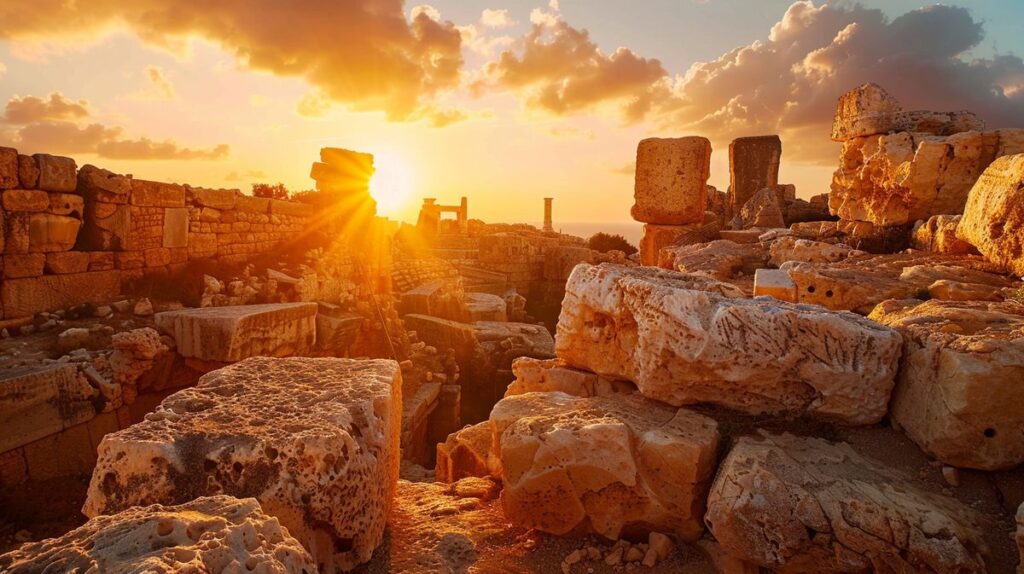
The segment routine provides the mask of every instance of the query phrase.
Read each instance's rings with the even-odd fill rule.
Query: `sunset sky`
[[[294,190],[310,188],[309,167],[323,145],[374,152],[388,197],[379,198],[386,215],[413,222],[422,196],[453,204],[468,195],[471,217],[492,221],[538,221],[543,197],[554,196],[556,221],[628,221],[636,143],[647,136],[707,135],[714,146],[711,183],[724,190],[728,182],[727,145],[735,137],[779,132],[784,148],[781,181],[796,184],[801,197],[826,192],[839,149],[827,138],[836,97],[866,80],[880,83],[909,108],[974,110],[993,127],[1024,127],[1024,4],[1018,0],[980,0],[936,6],[908,0],[815,3],[768,0],[435,0],[419,5],[392,0],[311,1],[229,0],[211,3],[194,0],[0,0],[0,143],[28,153],[52,152],[142,178],[248,190],[251,182],[282,182]]]

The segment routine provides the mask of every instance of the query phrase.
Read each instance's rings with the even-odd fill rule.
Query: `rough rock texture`
[[[660,251],[664,248],[675,244],[686,237],[692,236],[699,241],[687,241],[683,244],[689,244],[706,241],[704,237],[704,224],[699,223],[684,225],[666,225],[644,224],[643,233],[639,245],[640,261],[642,265],[654,266],[658,265]]]
[[[972,510],[954,499],[920,490],[913,480],[854,452],[848,445],[789,435],[768,435],[740,438],[720,466],[708,500],[707,525],[727,553],[776,571],[833,573],[880,572],[985,573],[981,518]]]
[[[941,135],[951,135],[960,132],[985,129],[984,123],[972,113],[967,111],[945,112],[915,111],[909,112],[903,111],[900,103],[877,84],[866,83],[848,92],[839,99],[832,129],[832,139],[840,143],[854,138],[896,132],[920,132]]]
[[[0,570],[13,574],[30,574],[42,572],[102,572],[106,573],[153,572],[201,572],[218,573],[241,572],[312,574],[317,568],[309,554],[274,517],[268,516],[253,498],[238,499],[224,495],[200,498],[177,506],[154,505],[130,508],[116,514],[96,517],[61,537],[26,544],[17,550],[0,556]]]
[[[911,238],[911,246],[916,249],[930,251],[943,254],[956,255],[978,254],[977,249],[972,245],[958,238],[956,234],[962,215],[935,215],[915,226]]]
[[[723,239],[707,243],[666,248],[661,251],[659,267],[690,273],[704,272],[719,280],[726,280],[739,275],[752,275],[756,270],[767,266],[769,259],[768,249],[759,243],[749,244],[742,244]]]
[[[77,179],[76,172],[77,166],[74,160],[66,157],[54,156],[47,154],[34,154],[34,158],[39,169],[38,188],[45,191],[69,193],[75,191],[77,186]]]
[[[637,153],[635,183],[635,203],[631,211],[633,218],[641,222],[670,225],[678,225],[701,222],[704,215],[707,191],[706,186],[710,173],[711,144],[708,139],[697,136],[670,139],[652,138],[642,140],[638,146]]]
[[[798,301],[796,285],[785,271],[776,269],[758,269],[755,274],[753,294],[755,297],[764,296],[769,296],[784,301],[795,303]]]
[[[780,228],[785,227],[785,223],[779,200],[773,188],[764,188],[749,198],[742,206],[738,214],[731,224],[734,229],[766,228]]]
[[[600,396],[618,393],[636,392],[636,386],[628,381],[607,378],[591,372],[570,367],[562,359],[537,359],[526,357],[521,357],[512,362],[512,371],[516,378],[508,387],[505,393],[505,397],[532,392],[550,392],[557,391],[576,396],[585,397]]]
[[[854,256],[866,255],[866,253],[842,244],[835,244],[798,238],[794,236],[786,236],[773,241],[769,249],[771,263],[776,266],[781,266],[784,262],[793,261],[815,263],[832,263],[842,261]]]
[[[1011,467],[1024,462],[1024,312],[1024,306],[1016,302],[995,303],[973,302],[893,300],[880,304],[870,317],[903,333],[906,346],[891,409],[891,420],[924,450],[944,462],[955,466],[991,470]]]
[[[449,435],[446,442],[437,444],[435,471],[436,479],[441,482],[453,482],[468,477],[481,477],[488,476],[494,463],[491,460],[492,430],[488,420],[477,424],[467,426]]]
[[[156,326],[172,335],[182,356],[214,361],[233,362],[258,355],[283,357],[308,353],[313,347],[316,335],[317,303],[281,303],[270,304],[189,309],[159,313],[155,316]]]
[[[849,313],[836,313],[812,306],[795,305],[765,298],[751,300],[726,297],[729,291],[707,278],[646,268],[628,268],[607,264],[599,266],[579,265],[569,279],[556,334],[556,355],[573,366],[616,378],[634,381],[643,395],[672,404],[712,403],[751,413],[804,412],[847,424],[872,424],[884,416],[897,369],[902,340],[895,331]]]
[[[556,393],[531,393],[505,398],[495,406],[490,416],[504,484],[501,498],[507,518],[517,524],[555,534],[592,531],[615,540],[624,532],[639,531],[671,532],[688,542],[699,538],[704,529],[701,521],[705,491],[713,473],[719,439],[716,421],[688,410],[673,408],[633,394],[586,398]]]
[[[38,367],[4,369],[0,377],[0,452],[4,452],[58,432],[91,419],[96,413],[93,403],[96,393],[84,378],[80,375],[75,365],[58,364]]]
[[[973,245],[990,260],[1001,265],[1019,275],[1024,275],[1024,153],[999,158],[988,167],[971,190],[968,198],[963,217],[957,229],[957,236]]]
[[[778,184],[778,174],[782,151],[781,139],[776,135],[743,137],[731,141],[729,148],[730,174],[729,205],[733,213],[737,213],[759,191],[766,188],[774,189]]]
[[[494,294],[473,292],[465,294],[465,306],[468,313],[469,322],[484,321],[503,322],[508,321],[506,302],[502,297]]]
[[[347,569],[367,560],[381,541],[395,487],[399,464],[399,429],[402,409],[400,369],[395,361],[302,358],[278,359],[258,357],[204,375],[197,386],[168,396],[142,423],[105,436],[98,449],[98,460],[82,512],[91,517],[142,504],[176,504],[214,493],[257,498],[267,513],[275,516],[310,551],[322,572],[336,568]]]

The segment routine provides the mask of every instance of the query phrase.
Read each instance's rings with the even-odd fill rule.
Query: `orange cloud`
[[[99,156],[111,159],[134,160],[215,160],[226,158],[230,152],[230,147],[226,144],[221,144],[209,149],[194,149],[181,147],[173,141],[154,142],[146,137],[134,140],[111,140],[99,142],[96,147],[96,152]]]
[[[159,99],[172,100],[178,98],[173,85],[167,77],[162,68],[150,65],[146,67],[144,71],[151,86],[151,94]]]
[[[177,45],[190,36],[199,36],[217,43],[232,53],[243,66],[280,75],[305,78],[327,97],[358,110],[385,111],[390,119],[407,120],[439,91],[458,86],[462,61],[460,33],[451,22],[441,22],[433,9],[420,9],[407,20],[401,0],[373,0],[286,2],[275,0],[227,0],[216,2],[181,2],[177,0],[93,0],[89,2],[68,2],[64,0],[38,0],[34,2],[0,2],[0,38],[35,40],[64,36],[80,36],[85,33],[103,34],[118,26],[128,26],[148,42],[168,47]]]
[[[52,92],[46,99],[35,96],[12,97],[5,106],[4,122],[14,124],[27,124],[40,121],[53,120],[77,120],[87,118],[90,114],[89,103],[85,100],[70,100],[59,92]]]

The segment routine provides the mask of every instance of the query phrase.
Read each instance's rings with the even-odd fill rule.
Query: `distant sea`
[[[642,233],[642,223],[634,222],[565,222],[556,220],[554,224],[555,230],[566,234],[578,236],[586,239],[598,232],[603,232],[615,235],[623,235],[633,246],[638,246]],[[529,222],[531,224],[541,228],[543,222]]]

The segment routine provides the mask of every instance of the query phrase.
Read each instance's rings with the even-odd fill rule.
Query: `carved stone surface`
[[[178,353],[186,357],[225,362],[232,362],[255,356],[282,356],[301,355],[310,351],[315,343],[317,303],[281,303],[255,305],[215,307],[164,312],[155,315],[156,326],[170,334],[175,339]]]
[[[395,361],[303,358],[277,359],[258,357],[204,375],[197,386],[168,396],[143,422],[104,437],[98,449],[98,460],[82,513],[92,517],[143,504],[179,504],[210,493],[257,498],[267,513],[276,517],[311,553],[322,572],[349,568],[368,560],[382,538],[398,475],[401,408],[401,373]]]

